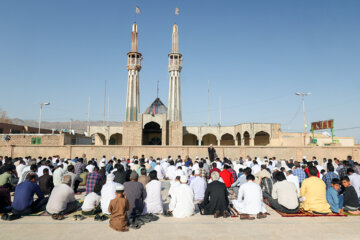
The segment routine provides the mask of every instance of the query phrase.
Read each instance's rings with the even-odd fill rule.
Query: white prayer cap
[[[160,163],[160,160],[155,161],[158,163]]]
[[[197,157],[196,155],[196,159],[199,159],[198,155]]]
[[[125,189],[123,185],[119,185],[121,186],[116,186],[116,191],[124,191],[124,189]]]
[[[280,171],[280,169],[276,167],[273,169],[273,171],[278,170],[276,171]]]
[[[196,169],[195,172],[195,174],[200,174],[200,170],[198,169]]]
[[[113,181],[115,177],[115,175],[113,174],[108,174],[106,180],[109,181]]]
[[[213,144],[210,144],[210,146],[213,146]]]
[[[306,159],[306,156],[303,156],[303,159]]]
[[[187,183],[188,179],[187,176],[183,175],[181,175],[180,178],[180,182],[183,183]]]

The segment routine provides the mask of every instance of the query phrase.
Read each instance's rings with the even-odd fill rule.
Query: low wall
[[[59,146],[41,146],[8,146],[0,146],[0,156],[5,156],[20,157],[29,156],[36,157],[41,156],[46,157],[56,155],[66,158],[72,158],[86,154],[88,159],[93,157],[100,159],[104,154],[108,158],[115,156],[118,158],[129,157],[136,155],[140,157],[143,153],[146,157],[150,156],[164,158],[168,156],[175,158],[180,154],[183,158],[187,155],[193,158],[197,156],[204,157],[208,155],[207,151],[207,147],[187,146],[100,146],[77,145]],[[278,159],[286,159],[293,158],[300,161],[304,155],[310,160],[314,155],[320,160],[325,157],[330,158],[346,159],[347,155],[352,155],[355,161],[360,161],[360,147],[272,147],[256,147],[220,146],[215,148],[219,157],[228,157],[232,159],[249,156],[253,157],[257,156],[261,158],[265,156],[271,157],[275,156]]]

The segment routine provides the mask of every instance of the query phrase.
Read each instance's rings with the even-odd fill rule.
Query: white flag
[[[137,5],[136,7],[136,14],[141,14],[141,11],[139,7]]]
[[[175,10],[175,15],[179,15],[180,12],[178,11],[180,11],[178,7],[176,7]]]

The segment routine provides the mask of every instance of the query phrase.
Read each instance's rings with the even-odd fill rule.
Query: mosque
[[[238,124],[234,126],[183,126],[182,118],[181,99],[181,86],[182,55],[179,51],[179,37],[178,26],[174,24],[172,30],[172,51],[168,55],[169,85],[168,104],[167,108],[159,98],[158,98],[148,107],[144,113],[140,114],[140,92],[139,85],[142,55],[138,50],[138,27],[135,22],[132,26],[131,41],[131,51],[127,54],[128,60],[127,68],[128,70],[128,80],[127,87],[125,120],[122,125],[118,127],[112,126],[90,126],[88,131],[93,139],[94,145],[112,145],[135,146],[150,145],[173,146],[182,146],[186,145],[199,146],[206,146],[210,144],[217,146],[297,146],[312,145],[313,134],[293,133],[282,133],[280,124],[272,123],[248,123]],[[317,146],[326,146],[333,145],[332,139],[320,134],[316,134]],[[338,138],[336,144],[342,146],[354,146],[354,138]]]

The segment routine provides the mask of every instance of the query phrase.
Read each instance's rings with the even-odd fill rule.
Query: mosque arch
[[[246,146],[249,146],[250,144],[250,135],[248,131],[245,131],[243,137],[244,141],[244,145]]]
[[[241,141],[242,137],[241,139],[241,134],[238,132],[236,135],[236,139],[239,146],[242,144]]]
[[[220,145],[228,146],[231,145],[235,145],[235,141],[233,135],[229,134],[230,133],[226,133],[222,135],[220,141]]]
[[[118,133],[114,133],[116,134],[112,134],[110,137],[109,141],[109,145],[122,145],[122,134]]]
[[[265,146],[269,144],[270,144],[270,134],[264,131],[260,131],[255,134],[254,143],[255,146]]]
[[[194,134],[188,133],[184,135],[183,138],[183,145],[198,145],[198,139],[196,135]]]
[[[96,133],[91,136],[92,137],[92,141],[94,144],[95,145],[106,145],[106,138],[104,134],[100,133]]]
[[[217,145],[217,138],[214,134],[208,133],[209,134],[205,134],[202,138],[202,145],[211,145],[209,144]]]
[[[162,143],[162,130],[159,124],[155,122],[151,121],[144,125],[143,131],[142,142],[143,145],[161,145]]]

